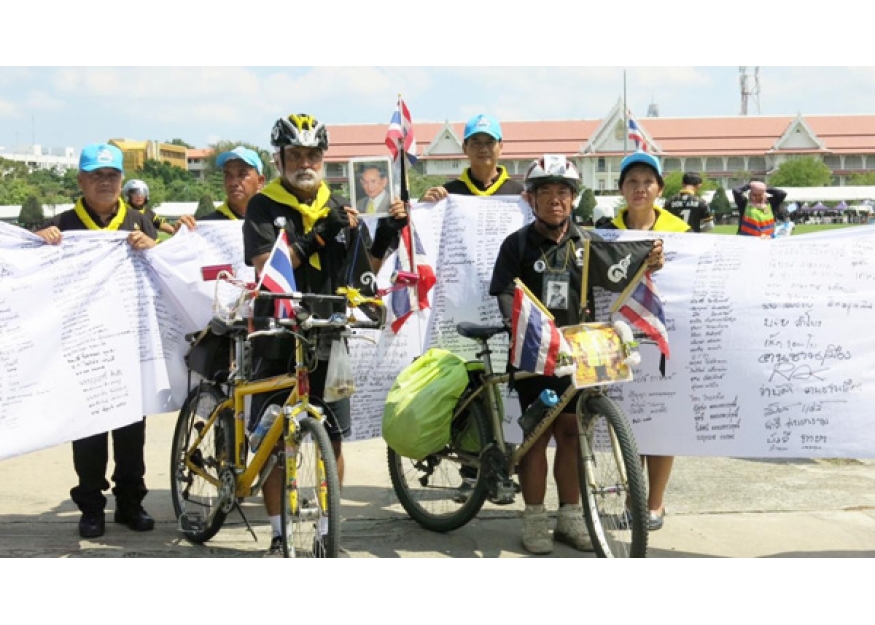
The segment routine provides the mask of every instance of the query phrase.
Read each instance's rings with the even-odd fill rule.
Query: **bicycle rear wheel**
[[[401,504],[410,517],[426,529],[437,532],[448,532],[464,526],[481,510],[487,496],[487,486],[479,465],[480,452],[492,440],[490,419],[481,400],[475,400],[452,422],[450,442],[444,449],[421,460],[417,460],[401,456],[392,449],[388,447],[388,467],[393,488]]]
[[[598,557],[646,557],[648,533],[647,526],[647,502],[645,485],[638,452],[630,426],[620,408],[608,397],[600,395],[586,397],[582,402],[579,420],[581,435],[581,460],[579,464],[579,476],[585,519]]]
[[[231,461],[234,426],[233,411],[229,410],[210,422],[211,417],[217,406],[228,398],[217,386],[201,385],[192,391],[185,401],[179,413],[172,441],[170,474],[173,507],[181,530],[189,541],[202,543],[212,538],[220,529],[227,517],[220,503],[221,473]]]
[[[286,457],[287,450],[282,456],[285,473],[283,483],[283,503],[281,510],[283,552],[285,557],[315,557],[336,558],[338,553],[340,540],[340,486],[337,465],[329,436],[322,423],[310,417],[300,419],[294,457]]]

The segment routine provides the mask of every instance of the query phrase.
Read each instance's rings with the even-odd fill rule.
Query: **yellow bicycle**
[[[380,301],[368,300],[376,320],[360,321],[341,313],[322,320],[309,312],[315,304],[358,306],[354,297],[295,293],[275,294],[250,290],[245,294],[248,299],[292,300],[296,316],[289,319],[268,318],[260,321],[268,327],[256,331],[252,318],[226,320],[219,316],[212,318],[208,329],[187,338],[194,343],[190,356],[199,344],[208,358],[189,358],[189,366],[205,378],[192,389],[180,410],[172,442],[171,463],[171,488],[174,510],[182,532],[191,542],[202,543],[217,535],[230,511],[237,509],[253,537],[257,539],[239,503],[245,498],[258,495],[267,477],[277,465],[283,468],[282,540],[284,557],[337,557],[340,538],[340,488],[337,466],[321,407],[309,401],[309,373],[316,360],[316,348],[320,335],[327,333],[338,339],[349,337],[354,328],[383,328],[386,313]],[[252,340],[261,337],[294,336],[296,355],[295,372],[259,380],[252,380]],[[246,398],[259,393],[273,393],[266,409],[279,414],[254,454],[249,451],[246,429]]]

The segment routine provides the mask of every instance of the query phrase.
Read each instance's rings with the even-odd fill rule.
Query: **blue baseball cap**
[[[229,160],[239,160],[256,169],[260,176],[263,174],[263,163],[257,152],[249,148],[242,146],[238,146],[232,150],[223,153],[218,156],[216,160],[216,166],[222,168]]]
[[[117,146],[101,143],[88,145],[83,148],[80,155],[79,164],[79,170],[85,172],[90,172],[102,168],[113,168],[123,173],[123,153]]]
[[[635,164],[641,163],[649,166],[654,169],[661,181],[663,174],[661,163],[657,157],[649,153],[641,151],[637,151],[623,158],[621,165],[621,178],[624,176],[628,168]]]
[[[484,133],[489,135],[498,141],[502,141],[502,131],[498,120],[491,116],[484,114],[479,114],[468,120],[465,127],[463,140],[466,141],[473,135],[479,133]]]

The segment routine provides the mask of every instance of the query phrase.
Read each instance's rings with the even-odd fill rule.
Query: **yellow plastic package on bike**
[[[432,348],[401,371],[388,394],[384,408],[382,423],[382,437],[395,452],[402,456],[419,460],[442,449],[449,443],[453,410],[469,382],[465,360],[447,350]]]

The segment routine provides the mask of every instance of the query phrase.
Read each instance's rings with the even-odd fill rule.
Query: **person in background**
[[[693,232],[707,232],[714,229],[714,220],[708,204],[699,194],[703,181],[701,175],[695,172],[686,172],[683,176],[681,190],[665,202],[665,209],[688,224]]]
[[[222,169],[225,200],[215,211],[201,218],[206,221],[223,220],[243,220],[246,214],[248,203],[263,187],[265,183],[265,177],[263,173],[263,164],[257,152],[244,146],[237,146],[232,150],[221,153],[216,160],[216,166]]]
[[[744,185],[732,189],[734,200],[739,213],[739,222],[738,235],[751,236],[768,239],[775,237],[775,231],[776,218],[779,214],[781,205],[788,194],[783,190],[769,187],[762,181],[752,181]]]
[[[382,213],[388,212],[391,204],[391,199],[389,191],[387,188],[388,182],[388,178],[385,172],[379,167],[375,165],[371,165],[364,168],[359,179],[361,185],[366,195],[357,200],[357,210],[363,214],[368,214],[377,212]]]
[[[155,520],[142,508],[142,502],[148,491],[145,485],[145,418],[128,425],[74,441],[72,445],[74,468],[78,477],[78,485],[71,489],[70,495],[80,510],[79,533],[82,538],[96,538],[105,534],[105,512],[106,498],[102,493],[110,488],[106,478],[109,438],[111,433],[115,466],[113,474],[115,504],[114,521],[137,531],[153,530]],[[123,156],[120,148],[107,144],[93,144],[84,147],[80,155],[78,181],[82,196],[73,208],[59,214],[46,223],[36,234],[49,244],[57,245],[62,242],[63,232],[71,230],[113,231],[130,231],[126,242],[138,252],[155,247],[158,235],[153,222],[145,213],[130,208],[122,198]]]
[[[485,114],[478,114],[467,121],[464,132],[463,149],[471,164],[457,180],[451,181],[441,186],[428,189],[419,200],[423,202],[436,202],[445,198],[450,194],[477,196],[508,195],[520,195],[524,189],[520,183],[511,179],[506,169],[498,163],[503,147],[503,136],[501,127],[497,119]]]

